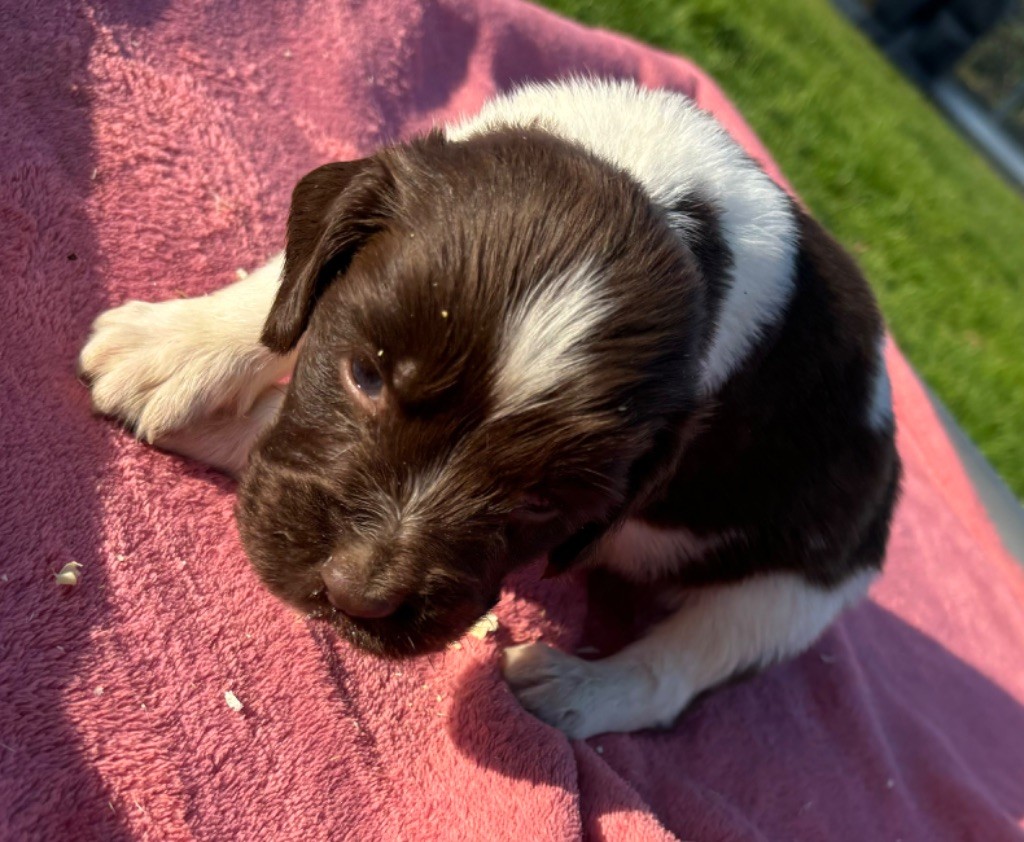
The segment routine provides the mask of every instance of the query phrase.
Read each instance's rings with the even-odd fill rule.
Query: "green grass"
[[[808,206],[856,256],[878,294],[893,333],[908,356],[1020,498],[1024,499],[1024,202],[944,119],[826,0],[544,0],[550,8],[586,23],[610,28],[695,60],[715,77],[762,138]]]

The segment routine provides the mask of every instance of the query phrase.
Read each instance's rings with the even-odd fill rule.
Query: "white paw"
[[[522,706],[543,721],[559,729],[571,739],[584,739],[597,734],[669,727],[694,696],[693,688],[681,674],[666,666],[658,672],[640,658],[627,655],[625,651],[606,659],[587,661],[538,643],[510,647],[503,651],[502,670],[506,680]]]
[[[89,382],[95,411],[121,419],[140,438],[151,441],[226,406],[245,412],[267,379],[253,380],[256,373],[272,365],[272,355],[258,344],[257,337],[240,337],[238,327],[214,304],[215,296],[151,303],[133,301],[103,313],[95,320],[91,335],[79,358],[79,371]]]
[[[538,718],[562,731],[570,738],[582,739],[590,735],[586,727],[587,714],[586,707],[590,680],[585,662],[542,644],[526,644],[505,649],[502,658],[502,671],[510,687],[523,707]]]
[[[652,719],[648,703],[653,691],[652,675],[648,671],[635,665],[615,663],[611,661],[585,661],[542,644],[536,643],[507,648],[503,653],[502,668],[506,680],[522,706],[543,721],[559,729],[571,739],[583,739],[597,734],[616,731],[629,731],[660,724]]]

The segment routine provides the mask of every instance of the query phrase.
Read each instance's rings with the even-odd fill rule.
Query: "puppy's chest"
[[[743,536],[738,528],[699,534],[684,526],[668,528],[658,527],[636,519],[630,519],[604,537],[596,551],[592,564],[612,571],[632,581],[648,582],[671,577],[684,571],[689,566],[698,565],[710,555],[740,542]]]

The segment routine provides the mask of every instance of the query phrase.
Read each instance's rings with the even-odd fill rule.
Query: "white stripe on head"
[[[885,355],[886,338],[884,334],[879,338],[871,389],[867,410],[867,422],[870,429],[882,431],[887,430],[892,426],[894,419],[890,379],[887,371]]]
[[[541,404],[565,384],[579,377],[586,363],[586,341],[614,307],[603,278],[589,259],[566,271],[540,282],[517,302],[506,317],[500,337],[494,382],[494,409],[490,417],[495,420]],[[436,499],[437,490],[448,483],[454,455],[411,479],[404,488],[404,498],[397,511],[396,520],[406,522],[421,518]]]
[[[667,210],[677,201],[696,192],[720,207],[722,232],[733,256],[732,283],[721,304],[715,335],[703,364],[702,388],[712,394],[726,381],[768,328],[781,320],[793,290],[793,267],[797,245],[796,223],[788,197],[746,154],[714,119],[679,92],[642,89],[633,83],[578,79],[530,85],[488,102],[477,116],[445,130],[450,139],[459,140],[504,126],[535,126],[579,145],[632,175],[655,204]]]
[[[612,310],[612,304],[600,273],[588,261],[534,287],[513,309],[506,320],[500,343],[494,389],[495,407],[493,417],[501,417],[523,410],[544,400],[562,384],[577,377],[586,360],[585,343],[594,330]]]

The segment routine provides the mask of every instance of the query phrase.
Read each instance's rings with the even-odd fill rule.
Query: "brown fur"
[[[632,467],[649,448],[653,437],[694,407],[696,351],[703,325],[703,291],[693,257],[672,234],[664,218],[626,176],[569,145],[538,132],[506,132],[455,145],[435,135],[356,164],[323,168],[306,177],[295,191],[283,284],[263,335],[269,346],[283,352],[305,332],[304,344],[280,419],[254,452],[240,492],[239,523],[247,551],[266,582],[280,595],[311,612],[328,612],[318,569],[329,557],[345,567],[352,586],[383,600],[400,593],[403,605],[392,618],[359,621],[333,612],[334,620],[355,642],[384,654],[399,654],[439,647],[461,633],[497,599],[501,579],[512,569],[572,540],[581,530],[612,522],[628,503]],[[502,327],[512,307],[534,288],[574,268],[587,257],[610,279],[617,311],[591,343],[592,367],[530,410],[491,419],[491,388]],[[363,413],[342,387],[340,369],[354,353],[377,363],[389,394],[385,412]],[[525,494],[552,500],[558,516],[539,519],[516,509]],[[416,488],[437,476],[442,487],[420,499]]]
[[[628,514],[662,527],[685,526],[697,534],[739,528],[745,539],[685,570],[688,585],[732,580],[771,570],[794,570],[816,584],[833,585],[858,567],[880,565],[899,474],[891,430],[870,431],[863,422],[880,322],[871,294],[852,262],[817,224],[798,210],[801,240],[794,297],[784,320],[710,402],[698,397],[698,359],[708,342],[731,258],[713,205],[695,195],[662,214],[628,176],[569,144],[538,131],[505,130],[452,144],[437,134],[358,162],[327,165],[304,178],[293,195],[283,284],[262,336],[269,347],[283,353],[305,338],[280,419],[255,449],[239,495],[238,520],[245,546],[261,578],[279,595],[312,614],[327,616],[355,643],[380,654],[401,655],[436,649],[455,638],[495,602],[507,572],[547,553],[558,570],[585,558],[608,528]],[[500,335],[512,308],[537,287],[588,262],[607,280],[615,311],[588,344],[586,368],[529,410],[492,418]],[[400,605],[391,617],[357,619],[334,610],[325,597],[321,571],[326,563],[365,598]],[[378,367],[384,390],[369,410],[345,388],[343,372],[355,356]],[[673,213],[690,218],[686,243],[671,228]]]

